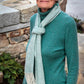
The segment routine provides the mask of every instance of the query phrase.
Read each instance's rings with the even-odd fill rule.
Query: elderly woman
[[[79,67],[79,58],[78,47],[77,30],[76,24],[73,18],[64,12],[60,9],[59,2],[58,2],[54,0],[37,0],[38,12],[31,17],[30,22],[30,40],[29,40],[27,45],[26,50],[25,74],[23,82],[23,84],[77,84],[78,75]],[[65,56],[67,59],[68,74],[66,74],[65,69]]]

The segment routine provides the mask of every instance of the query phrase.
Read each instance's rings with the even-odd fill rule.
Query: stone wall
[[[26,55],[25,51],[28,40],[30,36],[29,31],[30,28],[28,27],[29,28],[24,28],[12,31],[0,34],[0,55],[2,52],[6,52],[12,54],[10,55],[17,58],[15,59],[19,62],[25,61],[24,60],[24,59]]]
[[[21,6],[21,5],[13,7],[12,9],[12,7],[8,7],[6,6],[0,5],[0,12],[1,10],[0,15],[0,54],[4,53],[2,52],[10,53],[11,55],[11,56],[15,57],[18,62],[20,62],[24,61],[24,59],[26,55],[26,46],[30,37],[30,17],[36,12],[37,8],[35,4],[27,4],[29,5],[25,5]]]
[[[15,59],[19,62],[23,62],[26,55],[26,46],[30,37],[30,18],[35,12],[36,14],[37,8],[36,4],[32,3],[31,3],[28,1],[22,1],[24,2],[16,0],[14,1],[16,2],[12,1],[10,3],[10,0],[8,0],[8,2],[6,1],[0,5],[0,53],[1,55],[4,51],[5,52],[12,54],[10,55],[17,58]],[[61,3],[62,5],[63,3],[63,1],[61,0],[60,5],[62,9]]]

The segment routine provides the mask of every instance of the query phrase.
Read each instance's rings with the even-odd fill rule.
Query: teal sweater
[[[41,48],[43,64],[44,69],[45,79],[46,84],[77,84],[78,73],[79,67],[79,58],[78,47],[77,30],[76,24],[73,18],[64,12],[62,10],[61,12],[51,23],[46,26],[45,25],[46,32],[45,30],[45,34],[42,34],[41,43]],[[31,37],[32,32],[31,34],[31,32],[35,24],[35,21],[37,13],[33,15],[30,20],[30,39]],[[42,13],[39,7],[38,12],[40,14],[41,20],[41,22],[52,9],[53,7],[46,12]],[[67,58],[68,74],[69,75],[66,75],[65,68],[64,70],[65,64],[65,57]],[[26,49],[27,51],[28,43],[27,45]],[[22,84],[27,84],[25,83],[24,83]]]

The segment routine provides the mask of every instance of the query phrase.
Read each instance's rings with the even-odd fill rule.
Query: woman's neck
[[[49,8],[46,9],[46,7],[44,11],[44,8],[38,8],[38,12],[40,15],[41,21],[45,18],[52,9],[57,5],[59,4],[57,3],[55,3],[52,8],[47,9]],[[42,11],[42,9],[43,9],[43,10]]]
[[[41,12],[45,12],[49,10],[46,8],[41,8]]]

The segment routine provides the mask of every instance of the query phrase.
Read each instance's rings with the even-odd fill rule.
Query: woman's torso
[[[71,20],[73,19],[68,15],[62,11],[61,12],[50,24],[49,24],[45,26],[45,35],[44,33],[41,37],[41,49],[42,55],[43,65],[44,69],[45,77],[46,84],[66,84],[66,74],[64,69],[65,65],[65,55],[66,57],[65,50],[65,31],[67,27],[66,26],[66,25],[70,19]],[[31,18],[31,30],[32,30],[35,24],[35,19],[37,14],[34,14]],[[45,17],[46,16],[41,17],[44,19]]]

